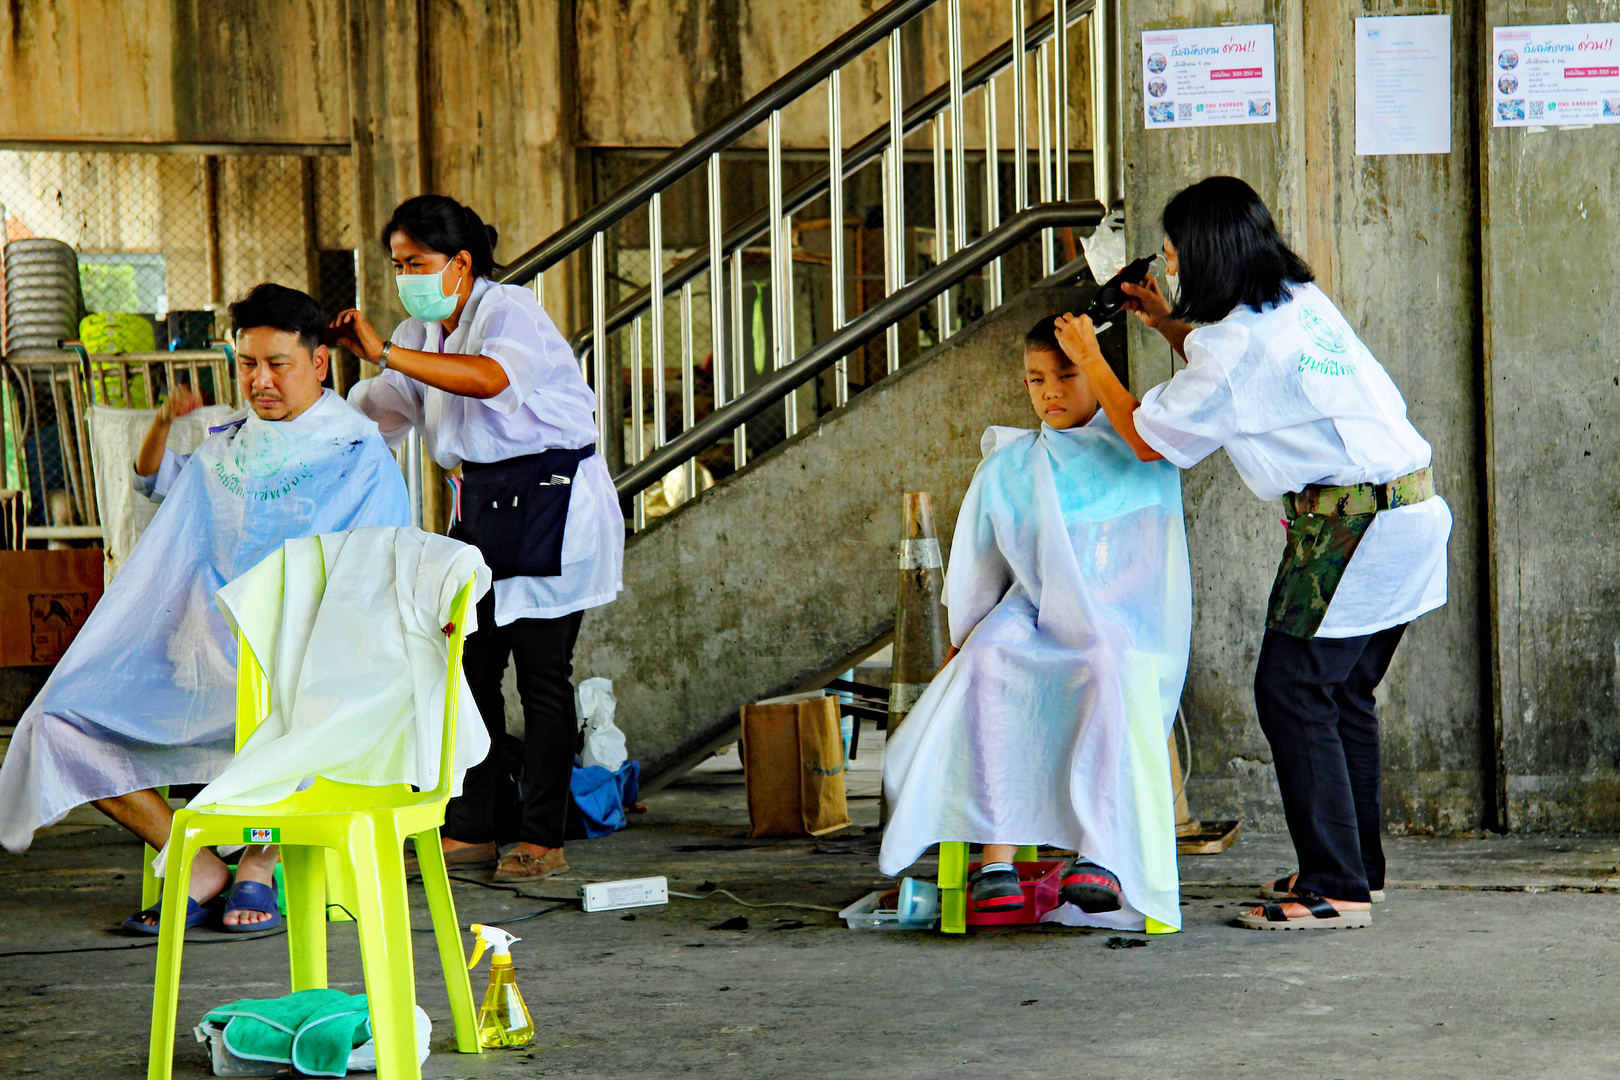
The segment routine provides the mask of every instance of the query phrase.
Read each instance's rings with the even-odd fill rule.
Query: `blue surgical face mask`
[[[458,293],[462,278],[458,277],[455,287],[447,296],[443,291],[442,272],[423,274],[397,274],[396,287],[403,306],[409,314],[426,322],[440,321],[450,316],[455,310],[459,298]]]

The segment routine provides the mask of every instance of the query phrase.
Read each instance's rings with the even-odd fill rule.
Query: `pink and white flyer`
[[[1142,31],[1142,63],[1144,122],[1148,129],[1275,123],[1277,119],[1275,80],[1274,28],[1270,23],[1241,26],[1151,30]]]
[[[1531,26],[1503,26],[1494,28],[1491,68],[1493,127],[1545,127],[1620,123],[1620,23],[1593,23],[1589,24]]]

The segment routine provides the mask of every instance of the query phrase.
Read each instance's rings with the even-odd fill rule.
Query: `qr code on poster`
[[[1544,117],[1545,111],[1545,103],[1542,101],[1536,101],[1532,100],[1527,102],[1528,117],[1532,119],[1539,119]]]
[[[1193,118],[1194,114],[1194,104],[1187,102],[1178,103],[1179,114],[1179,118],[1184,120]]]

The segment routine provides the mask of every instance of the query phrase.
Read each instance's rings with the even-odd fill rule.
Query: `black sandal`
[[[1369,927],[1371,923],[1371,910],[1340,911],[1328,900],[1314,893],[1304,891],[1290,894],[1276,902],[1263,905],[1258,909],[1240,914],[1234,921],[1238,927],[1254,930],[1351,929]],[[1283,908],[1284,903],[1294,903],[1305,907],[1308,914],[1303,916],[1290,916]]]

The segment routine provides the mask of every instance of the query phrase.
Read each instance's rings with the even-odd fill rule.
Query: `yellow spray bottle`
[[[532,1019],[516,983],[509,949],[511,944],[520,939],[494,926],[472,924],[469,929],[477,936],[477,943],[468,966],[469,971],[477,964],[487,946],[492,950],[489,984],[477,1018],[479,1041],[482,1046],[488,1048],[525,1046],[532,1041],[534,1034]]]

